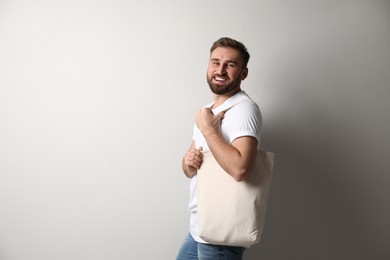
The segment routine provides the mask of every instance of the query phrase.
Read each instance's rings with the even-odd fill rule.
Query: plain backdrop
[[[390,207],[389,106],[390,86],[390,1],[265,1],[206,1],[42,0],[0,0],[0,260],[85,260],[174,259],[188,229],[189,215],[187,208],[190,181],[181,173],[181,159],[190,144],[195,111],[212,99],[205,78],[211,43],[222,36],[233,37],[247,45],[252,57],[249,63],[249,75],[241,86],[259,105],[263,113],[264,127],[262,147],[277,154],[263,241],[246,252],[246,259],[289,260],[386,260],[390,259]]]

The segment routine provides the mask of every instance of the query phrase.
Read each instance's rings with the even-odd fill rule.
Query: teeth
[[[218,77],[215,77],[216,82],[217,81],[222,81],[220,82],[226,81],[226,79]]]

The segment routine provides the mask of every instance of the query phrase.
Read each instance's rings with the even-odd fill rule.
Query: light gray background
[[[44,1],[0,0],[0,260],[76,260],[173,259],[188,229],[188,181],[180,171],[181,158],[190,143],[195,111],[212,99],[205,81],[209,46],[220,36],[229,36],[245,42],[252,56],[249,76],[242,86],[260,106],[264,117],[263,148],[276,152],[275,173],[270,196],[264,239],[260,244],[248,250],[246,259],[289,260],[333,259],[380,260],[390,259],[389,159],[390,63],[390,1],[124,1],[116,0]]]

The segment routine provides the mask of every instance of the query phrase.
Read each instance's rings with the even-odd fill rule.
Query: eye
[[[228,63],[228,67],[233,68],[237,67],[236,66],[236,64],[234,63]]]

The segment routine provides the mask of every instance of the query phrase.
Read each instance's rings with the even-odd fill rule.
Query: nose
[[[226,74],[226,66],[228,65],[224,64],[221,64],[217,69],[217,74],[218,72],[221,76],[222,75]]]

